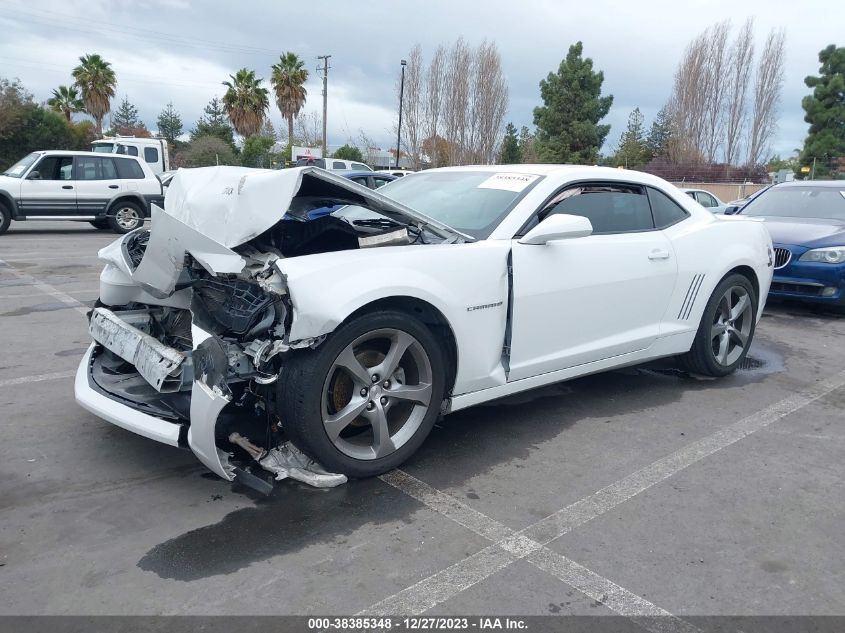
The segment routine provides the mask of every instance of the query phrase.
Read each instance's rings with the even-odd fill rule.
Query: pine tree
[[[652,158],[664,158],[667,154],[672,132],[672,123],[668,108],[664,106],[658,112],[651,126],[646,142],[647,146]]]
[[[831,45],[819,52],[820,70],[819,76],[807,76],[804,83],[813,90],[813,94],[803,97],[802,105],[806,113],[804,119],[810,126],[800,158],[800,166],[811,166],[815,162],[813,178],[839,178],[845,171],[845,48]]]
[[[517,164],[522,162],[522,156],[520,151],[519,142],[517,135],[517,131],[515,127],[512,123],[508,123],[505,128],[505,132],[500,151],[500,164]]]
[[[234,140],[234,132],[225,109],[220,99],[215,96],[207,105],[204,109],[204,116],[199,119],[191,133],[191,141],[195,140],[200,137],[207,136],[212,136],[220,139],[229,144],[231,148],[235,149]]]
[[[644,117],[637,106],[629,116],[626,131],[621,135],[614,161],[620,166],[630,169],[635,169],[645,164],[650,159],[649,150],[645,139],[644,128]]]
[[[173,106],[170,101],[160,114],[157,120],[157,124],[159,135],[164,137],[172,145],[182,133],[182,118]]]
[[[124,96],[120,105],[111,117],[111,121],[112,131],[117,134],[130,134],[139,128],[145,128],[144,123],[140,120],[138,109],[128,101],[128,97]]]
[[[540,157],[546,162],[591,164],[597,160],[598,153],[610,129],[610,125],[599,125],[599,121],[606,116],[613,102],[612,95],[601,97],[601,87],[604,79],[602,71],[594,72],[591,58],[582,58],[583,47],[581,41],[569,47],[568,55],[561,63],[556,73],[551,73],[539,84],[544,105],[534,109],[534,122],[537,127],[537,141]]]

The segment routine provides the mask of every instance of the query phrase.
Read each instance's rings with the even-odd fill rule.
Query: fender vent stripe
[[[704,274],[696,274],[693,278],[687,292],[683,303],[679,311],[677,319],[681,320],[685,320],[689,318],[692,309],[705,276]]]

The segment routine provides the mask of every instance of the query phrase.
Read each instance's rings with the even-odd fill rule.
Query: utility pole
[[[322,118],[323,136],[322,148],[323,158],[327,158],[327,77],[329,68],[328,61],[331,55],[322,55],[317,58],[323,60],[323,66],[321,69],[318,65],[317,71],[322,72],[323,78],[323,89],[322,93],[323,99],[323,114]]]
[[[402,114],[405,67],[407,63],[403,58],[401,62],[400,96],[399,105],[399,118],[397,136],[396,161],[396,169],[399,169],[401,136]]]

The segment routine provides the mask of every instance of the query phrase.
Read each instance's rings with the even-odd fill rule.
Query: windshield
[[[28,168],[33,165],[40,156],[38,152],[33,152],[22,159],[7,169],[2,175],[17,178],[21,178]]]
[[[96,144],[92,144],[91,148],[93,152],[104,153],[112,153],[114,145],[111,143],[100,143]]]
[[[772,188],[765,193],[754,198],[742,209],[742,215],[756,216],[829,219],[845,221],[845,191],[835,187],[823,186],[819,187],[805,186]]]
[[[464,233],[479,239],[486,239],[512,207],[543,177],[531,174],[482,171],[455,171],[419,172],[410,177],[398,179],[380,188],[379,192],[390,198]]]

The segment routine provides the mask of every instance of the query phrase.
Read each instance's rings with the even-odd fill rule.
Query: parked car
[[[87,221],[99,229],[111,229],[118,233],[126,233],[142,226],[145,218],[149,217],[152,204],[162,205],[164,196],[162,184],[147,164],[132,157],[89,152],[55,151],[32,152],[0,175],[0,235],[9,229],[11,221],[42,220],[62,220]]]
[[[392,175],[396,177],[403,177],[410,174],[417,173],[413,170],[397,169],[383,169],[377,171],[380,173],[386,173]]]
[[[727,207],[727,205],[718,199],[716,196],[709,192],[701,189],[680,189],[685,193],[713,213],[718,214],[724,214]]]
[[[726,208],[724,212],[727,215],[733,215],[740,211],[749,201],[758,196],[771,187],[773,185],[768,185],[742,198],[731,201],[726,204]]]
[[[826,305],[839,310],[845,309],[845,181],[795,181],[775,185],[750,201],[741,209],[740,216],[762,218],[771,235],[775,251],[774,276],[769,293],[771,297],[796,300],[819,305]]]
[[[91,145],[91,151],[98,153],[111,153],[136,157],[149,166],[153,173],[160,175],[170,170],[168,145],[166,139],[160,137],[148,138],[129,136],[114,136],[93,141]]]
[[[341,176],[366,187],[370,189],[377,189],[396,179],[396,177],[389,174],[369,171],[351,171],[347,172],[336,172]],[[339,209],[342,205],[335,205],[331,206],[325,206],[310,210],[303,219],[312,220],[329,214]]]
[[[344,170],[367,171],[373,171],[369,166],[361,162],[352,161],[341,159],[330,158],[326,159],[322,158],[301,158],[296,161],[296,167],[312,166],[330,170]]]
[[[306,168],[271,171],[216,167],[178,171],[151,231],[135,231],[101,250],[100,298],[88,325],[93,341],[80,363],[75,382],[76,400],[85,408],[125,429],[167,444],[190,448],[206,466],[223,478],[249,480],[248,465],[311,481],[335,473],[355,477],[373,476],[397,467],[419,448],[440,415],[536,387],[600,371],[679,354],[695,373],[717,377],[732,373],[748,353],[772,278],[772,247],[762,222],[716,218],[666,181],[644,173],[589,166],[515,165],[458,167],[429,170],[372,191],[324,169]],[[331,200],[345,207],[310,222],[285,221],[280,210],[301,216]]]

